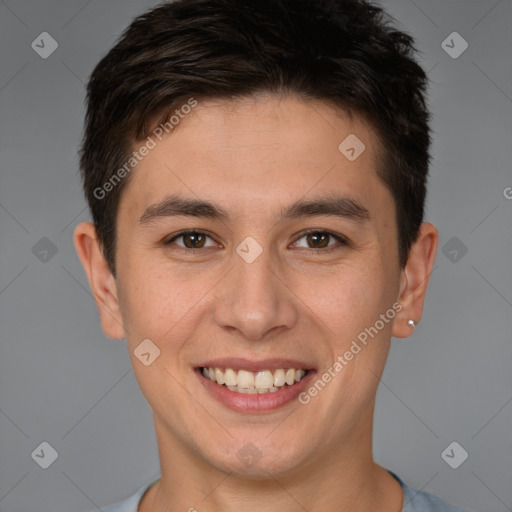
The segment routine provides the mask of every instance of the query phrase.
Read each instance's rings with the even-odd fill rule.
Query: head
[[[137,18],[95,68],[88,85],[86,129],[81,150],[81,172],[94,223],[83,223],[75,231],[75,243],[94,292],[106,335],[127,340],[138,381],[154,412],[159,441],[213,466],[260,476],[268,469],[283,473],[315,464],[318,456],[330,454],[341,438],[369,437],[374,398],[392,336],[405,337],[412,332],[407,319],[419,320],[437,245],[436,228],[423,222],[430,140],[425,96],[427,77],[415,60],[412,37],[394,29],[380,8],[361,0],[275,0],[190,0],[167,3]],[[229,357],[242,358],[239,368],[271,359],[292,359],[306,366],[309,381],[302,398],[275,409],[249,415],[218,403],[204,387],[199,368],[211,361]],[[245,465],[238,453],[249,441],[262,452],[265,470]],[[145,338],[161,352],[147,367],[136,357],[137,348]],[[327,372],[322,391],[307,392]]]

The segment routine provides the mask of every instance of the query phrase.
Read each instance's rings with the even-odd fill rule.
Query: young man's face
[[[426,277],[432,249],[422,249],[417,271],[411,267],[409,276],[399,268],[394,198],[377,175],[376,135],[366,125],[321,102],[307,103],[296,97],[263,96],[235,101],[200,102],[164,140],[160,141],[136,167],[120,201],[117,226],[116,279],[103,280],[104,300],[100,309],[104,329],[110,337],[126,337],[136,377],[154,413],[162,465],[187,459],[209,468],[264,477],[317,467],[342,454],[370,452],[371,424],[375,393],[393,335],[408,336],[407,318],[420,319],[423,290],[409,291],[410,282]],[[270,393],[236,393],[204,377],[198,368],[213,365],[224,369],[273,370],[259,377],[260,384],[291,368],[310,370],[301,382]],[[161,354],[146,367],[133,352],[147,338],[160,350]],[[172,198],[192,202],[206,202],[223,214],[217,219],[207,207],[181,212]],[[330,202],[330,208],[300,208],[301,203]],[[360,156],[355,136],[366,146]],[[195,235],[177,236],[184,230],[200,231]],[[399,299],[405,309],[395,315]],[[308,392],[321,379],[316,392]],[[338,147],[349,136],[348,143]]]

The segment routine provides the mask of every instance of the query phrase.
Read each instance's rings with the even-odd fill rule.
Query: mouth
[[[195,372],[208,395],[229,408],[238,412],[251,413],[257,413],[270,412],[294,401],[301,392],[305,390],[312,380],[316,371],[303,362],[281,359],[276,359],[257,362],[244,359],[225,359],[205,362],[200,366],[195,367]]]
[[[299,368],[279,368],[272,371],[267,369],[254,372],[242,369],[211,367],[198,367],[204,377],[219,385],[224,387],[233,392],[245,394],[264,394],[277,392],[286,387],[290,387],[302,381],[307,375],[310,370]]]

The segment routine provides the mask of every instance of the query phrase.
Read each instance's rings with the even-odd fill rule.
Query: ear
[[[398,302],[402,305],[402,309],[397,315],[393,327],[393,336],[400,338],[409,337],[415,328],[407,324],[410,319],[418,324],[422,315],[425,297],[438,246],[438,231],[431,223],[422,223],[416,242],[412,245],[407,262],[401,274],[400,291]]]
[[[117,339],[125,338],[125,334],[118,300],[117,285],[105,259],[102,249],[97,237],[95,228],[93,224],[89,222],[82,222],[75,229],[73,239],[76,251],[87,275],[88,279],[100,316],[103,331],[109,337]]]

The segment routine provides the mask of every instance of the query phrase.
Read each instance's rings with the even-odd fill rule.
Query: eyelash
[[[305,231],[296,239],[295,243],[299,240],[311,234],[325,234],[335,239],[340,245],[331,245],[324,248],[303,248],[304,250],[312,252],[327,252],[352,245],[346,237],[330,231],[317,229],[311,229]],[[213,240],[213,239],[206,231],[197,230],[191,229],[193,230],[185,230],[178,233],[171,238],[162,242],[166,246],[171,245],[174,241],[187,235],[196,234],[205,235]],[[179,249],[188,252],[192,252],[200,250],[204,248],[190,248],[178,246]]]

